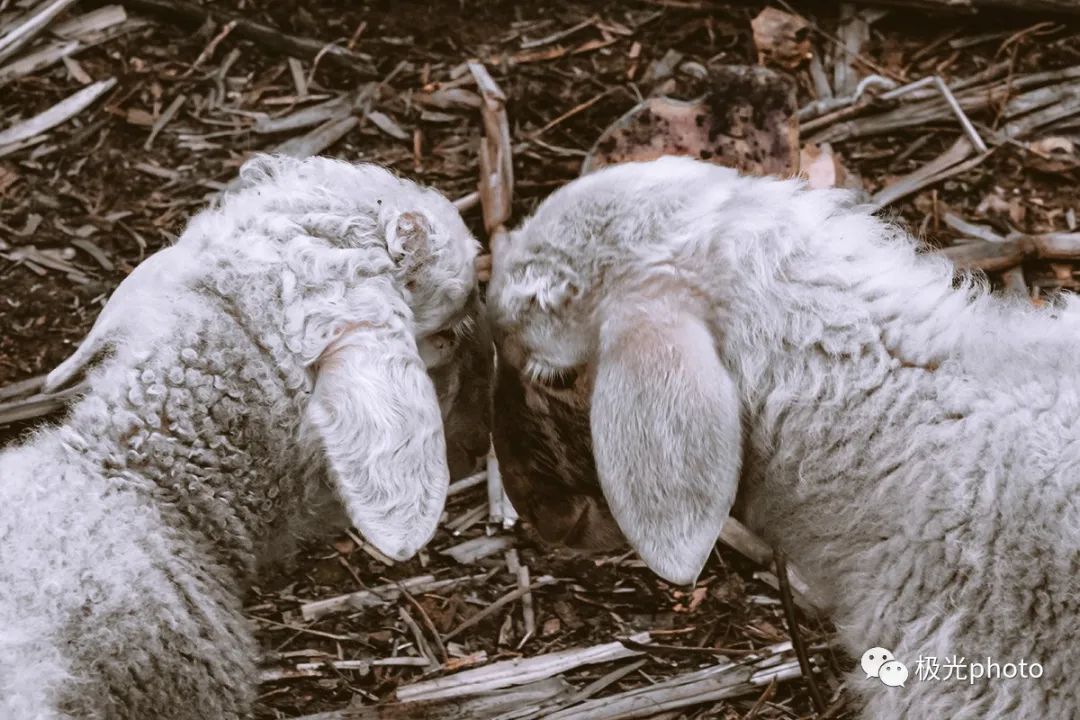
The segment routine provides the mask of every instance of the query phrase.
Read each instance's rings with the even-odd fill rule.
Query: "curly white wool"
[[[118,288],[83,345],[49,377],[48,386],[58,387],[103,353],[107,356],[89,375],[89,390],[60,425],[44,429],[0,457],[0,718],[166,718],[186,720],[247,717],[253,697],[255,646],[241,611],[241,597],[260,557],[327,509],[327,486],[341,499],[349,519],[389,556],[406,559],[430,538],[441,512],[449,477],[439,399],[418,347],[447,332],[467,343],[475,305],[474,241],[448,200],[377,167],[321,159],[260,158],[244,167],[242,188],[193,219],[177,243],[142,263]]]
[[[620,529],[652,568],[672,581],[689,582],[697,576],[729,511],[778,544],[831,595],[839,634],[854,658],[871,646],[887,646],[913,669],[919,656],[1041,662],[1042,678],[959,682],[910,681],[903,689],[853,675],[851,685],[866,698],[866,718],[1076,717],[1080,710],[1080,681],[1069,644],[1080,632],[1080,307],[1070,298],[1043,309],[990,295],[979,280],[955,277],[947,260],[919,253],[912,238],[851,204],[846,193],[805,191],[799,182],[749,178],[704,163],[670,158],[604,169],[558,190],[496,251],[489,301],[502,352],[538,377],[585,369],[594,452],[600,484]]]

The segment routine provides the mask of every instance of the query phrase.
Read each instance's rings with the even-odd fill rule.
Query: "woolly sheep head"
[[[240,185],[216,206],[195,217],[176,244],[147,259],[117,289],[81,347],[48,377],[48,388],[60,387],[103,349],[144,343],[150,334],[167,344],[170,331],[188,313],[226,313],[237,319],[285,373],[293,370],[303,414],[300,442],[313,442],[326,462],[328,474],[353,523],[382,551],[399,560],[412,556],[433,534],[445,500],[449,472],[443,418],[457,429],[450,444],[459,454],[476,446],[488,427],[487,375],[474,377],[472,367],[491,363],[490,339],[482,326],[474,263],[478,246],[451,203],[438,193],[397,177],[379,167],[318,158],[259,157],[242,168]]]
[[[648,163],[631,163],[597,171],[557,191],[495,251],[488,302],[498,354],[493,437],[509,498],[546,539],[581,549],[612,549],[625,538],[654,571],[673,582],[693,582],[708,557],[735,498],[741,460],[740,403],[732,377],[720,360],[695,274],[682,256],[689,245],[673,242],[672,217],[706,191],[722,194],[735,172],[683,159],[668,158]]]

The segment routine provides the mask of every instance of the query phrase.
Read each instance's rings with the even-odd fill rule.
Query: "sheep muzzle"
[[[611,513],[600,487],[593,456],[587,397],[550,392],[523,379],[519,372],[500,351],[494,399],[495,415],[500,420],[493,425],[493,441],[506,491],[515,508],[537,531],[546,542],[582,551],[611,551],[627,544]]]

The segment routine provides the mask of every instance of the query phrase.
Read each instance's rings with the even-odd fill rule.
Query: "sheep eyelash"
[[[532,359],[526,361],[524,372],[532,383],[539,384],[552,389],[568,389],[574,385],[578,376],[578,371],[573,368],[559,369],[549,367]]]
[[[431,334],[428,339],[436,339],[449,344],[450,346],[455,347],[462,343],[469,342],[474,338],[477,327],[476,320],[471,316],[467,316],[447,329]]]
[[[474,316],[468,315],[453,327],[452,332],[456,338],[461,339],[472,337],[476,330],[477,324]]]

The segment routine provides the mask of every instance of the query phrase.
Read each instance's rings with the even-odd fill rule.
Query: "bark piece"
[[[652,160],[664,155],[688,156],[735,168],[745,173],[789,177],[799,170],[799,136],[794,88],[786,77],[765,68],[748,66],[727,66],[714,70],[711,90],[702,100],[682,101],[664,97],[650,98],[632,109],[603,132],[586,159],[581,172],[585,173],[607,165],[621,162]]]

